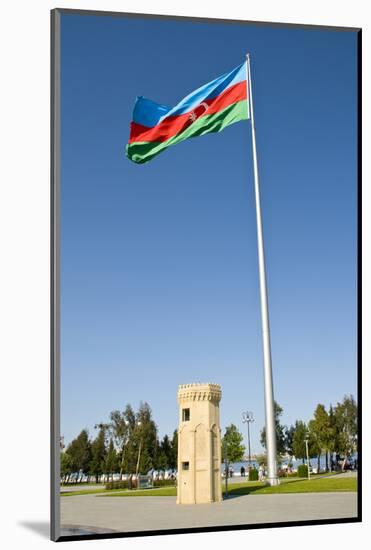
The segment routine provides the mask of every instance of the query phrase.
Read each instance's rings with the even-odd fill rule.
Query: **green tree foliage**
[[[110,413],[110,421],[109,425],[111,434],[114,439],[117,448],[122,449],[124,445],[127,438],[128,430],[129,430],[127,417],[128,409],[129,405],[123,412],[115,410]]]
[[[177,430],[175,430],[171,440],[168,435],[164,435],[162,441],[158,443],[157,447],[157,451],[155,463],[155,468],[164,470],[165,469],[177,469],[177,451],[178,443]]]
[[[358,410],[357,405],[352,395],[345,395],[342,402],[338,402],[335,408],[330,405],[328,412],[323,404],[318,404],[314,412],[313,418],[306,424],[299,420],[295,423],[292,440],[292,450],[295,457],[304,461],[306,457],[305,439],[308,438],[308,453],[310,458],[317,457],[318,465],[318,470],[320,463],[320,456],[325,452],[326,460],[326,469],[328,469],[328,456],[334,452],[346,458],[350,456],[357,448],[357,434],[358,428],[357,424],[358,414]]]
[[[333,431],[331,427],[330,418],[328,412],[323,404],[318,404],[316,408],[314,413],[314,417],[309,423],[309,429],[313,439],[316,441],[318,453],[318,470],[319,468],[320,454],[325,453],[326,455],[326,470],[328,470],[328,453],[330,450],[331,444],[331,440],[333,437]]]
[[[130,473],[136,473],[137,464],[139,473],[145,473],[156,465],[157,445],[157,427],[152,417],[152,412],[148,403],[141,403],[138,411],[135,415],[129,419],[129,437],[125,448],[124,465],[125,470]]]
[[[126,465],[134,460],[133,454],[135,449],[131,449],[128,444],[135,428],[135,412],[129,403],[123,411],[115,410],[110,413],[110,421],[109,425],[110,429],[110,433],[114,440],[117,451],[118,468],[120,472],[120,479],[122,478],[122,474]]]
[[[169,468],[168,464],[168,460],[167,456],[163,450],[159,448],[157,454],[155,464],[156,469],[163,470],[167,469]]]
[[[346,395],[341,403],[338,402],[334,410],[334,421],[337,443],[337,452],[347,458],[357,449],[358,427],[358,410],[357,405],[352,395]]]
[[[106,445],[105,440],[105,429],[101,428],[96,438],[92,443],[91,448],[91,460],[89,470],[91,475],[95,476],[97,483],[100,477],[105,471],[105,465],[107,453]]]
[[[288,428],[286,428],[285,433],[285,447],[286,451],[290,456],[291,458],[294,454],[293,447],[293,441],[295,430],[295,426],[292,425]]]
[[[171,442],[168,436],[169,435],[165,435],[160,443],[158,444],[156,460],[156,467],[162,470],[167,469],[171,467],[170,465],[172,457],[172,449]]]
[[[113,482],[113,473],[117,472],[118,466],[118,460],[116,451],[114,445],[113,440],[111,437],[109,444],[107,453],[104,466],[105,466],[105,472],[107,475],[107,481],[109,481],[111,476]]]
[[[129,403],[123,411],[115,410],[110,413],[110,422],[107,424],[100,424],[110,437],[110,448],[114,445],[115,455],[115,468],[120,471],[121,477],[123,472],[130,473],[135,473],[138,465],[139,472],[145,473],[151,468],[155,466],[158,452],[157,435],[157,428],[155,423],[152,418],[152,412],[148,403],[141,403],[137,413]],[[109,473],[113,474],[111,461],[105,463],[109,465]],[[113,459],[114,452],[108,449],[108,454]]]
[[[120,472],[121,476],[123,472],[127,473],[131,473],[135,472],[136,462],[138,451],[137,443],[134,435],[136,431],[136,415],[133,408],[130,404],[127,404],[124,410],[121,414],[121,419],[119,419],[117,415],[115,421],[119,425],[121,422],[121,428],[119,427],[117,432],[121,438],[121,448],[119,451]],[[113,415],[117,414],[117,411],[113,411]]]
[[[116,471],[135,473],[139,458],[139,472],[145,473],[152,468],[177,468],[178,440],[177,430],[174,431],[171,440],[166,434],[160,443],[157,437],[157,427],[152,417],[152,412],[148,403],[141,403],[137,413],[129,403],[122,412],[115,410],[111,412],[109,422],[98,424],[99,432],[94,442],[89,441],[88,431],[83,429],[61,454],[61,476],[68,479],[70,474],[80,472],[98,477],[103,473],[111,474]],[[306,425],[303,421],[297,420],[294,426],[286,427],[279,422],[284,410],[275,401],[275,416],[277,440],[277,461],[285,451],[291,456],[304,460],[306,456],[305,437],[309,440],[309,457],[319,456],[322,452],[339,454],[347,457],[357,449],[357,404],[350,394],[334,407],[330,405],[328,413],[322,404],[317,405],[312,420]],[[242,444],[243,436],[232,423],[222,441],[227,445],[228,461],[239,461],[243,456],[245,448]],[[266,447],[266,433],[264,427],[261,433],[261,444]],[[266,457],[262,455],[257,461],[266,463]]]
[[[178,453],[178,431],[174,430],[171,442],[171,449],[169,463],[169,467],[173,469],[177,469]]]
[[[226,432],[222,440],[222,457],[227,459],[228,462],[235,462],[239,461],[244,457],[245,447],[242,443],[244,437],[234,424],[232,424],[226,428]]]
[[[308,426],[307,441],[308,439],[308,452],[309,458],[313,458],[317,457],[317,471],[320,472],[320,457],[322,452],[321,443],[318,435],[315,430],[315,422],[313,419],[309,421]]]
[[[305,439],[307,435],[308,430],[306,424],[300,420],[295,421],[295,429],[293,437],[293,443],[292,447],[294,456],[298,459],[302,459],[303,463],[306,457],[306,452]]]
[[[339,447],[338,440],[338,435],[337,431],[335,414],[332,405],[330,405],[329,410],[328,417],[329,415],[329,428],[330,432],[329,445],[329,451],[331,454],[335,452],[338,448]]]
[[[70,457],[71,461],[71,468],[72,472],[80,472],[80,471],[84,474],[88,474],[91,460],[91,444],[89,440],[88,432],[84,428],[80,433],[70,444],[67,448],[66,451]]]
[[[283,408],[276,402],[274,402],[275,421],[276,431],[276,436],[277,454],[280,455],[286,453],[286,432],[287,428],[279,422],[283,412]],[[266,428],[264,427],[261,432],[261,436],[260,440],[263,447],[266,448]]]
[[[60,473],[61,477],[64,481],[68,483],[70,475],[72,470],[71,465],[72,467],[72,463],[70,455],[66,452],[61,452],[60,455]]]
[[[170,468],[171,452],[172,454],[171,442],[168,436],[169,435],[165,435],[162,440],[160,445],[160,449],[166,458],[166,468]]]

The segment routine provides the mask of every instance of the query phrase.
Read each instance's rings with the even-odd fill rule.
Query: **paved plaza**
[[[323,520],[339,518],[351,518],[357,516],[357,492],[334,492],[332,493],[312,493],[234,496],[220,503],[192,505],[176,505],[176,497],[103,497],[96,495],[86,495],[61,498],[61,535],[135,531],[190,528],[309,520]]]

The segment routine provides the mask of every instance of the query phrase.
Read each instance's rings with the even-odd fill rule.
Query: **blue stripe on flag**
[[[165,118],[168,116],[178,115],[189,112],[199,105],[202,101],[216,97],[226,89],[233,85],[246,79],[246,65],[244,62],[230,72],[223,75],[204,85],[191,93],[183,99],[173,108],[163,105],[158,104],[153,101],[143,97],[138,97],[134,106],[133,119],[134,122],[148,127],[154,127]]]

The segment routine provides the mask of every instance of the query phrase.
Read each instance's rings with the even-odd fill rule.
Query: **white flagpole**
[[[246,66],[248,91],[247,98],[251,122],[252,138],[253,160],[255,192],[257,227],[260,290],[261,308],[264,363],[264,380],[265,402],[266,432],[268,478],[267,483],[270,485],[278,485],[279,481],[277,473],[276,438],[273,384],[271,360],[271,353],[269,323],[264,251],[259,184],[254,118],[250,63],[250,58],[248,53],[246,56]]]

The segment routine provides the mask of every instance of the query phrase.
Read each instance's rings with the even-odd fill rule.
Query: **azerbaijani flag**
[[[141,96],[136,99],[130,130],[130,138],[125,150],[128,158],[136,163],[145,163],[170,146],[189,138],[220,131],[229,125],[249,118],[249,109],[247,99],[247,93],[246,62],[231,71],[202,86],[188,95],[173,107],[161,105]]]

